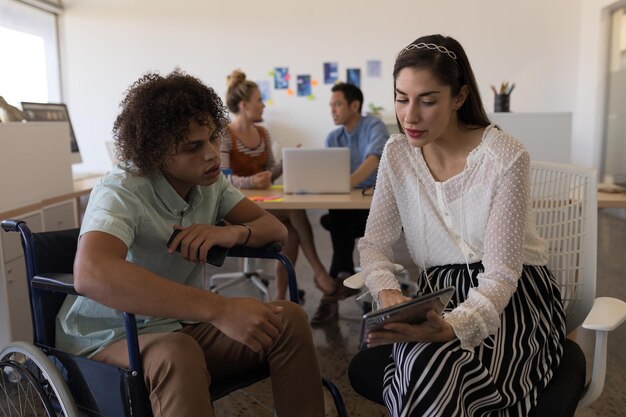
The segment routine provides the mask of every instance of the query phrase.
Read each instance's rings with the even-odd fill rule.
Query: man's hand
[[[226,299],[221,310],[214,320],[212,320],[212,324],[228,337],[249,347],[256,352],[269,347],[274,343],[282,331],[283,325],[280,313],[283,311],[283,307],[265,303],[252,298],[230,298]]]
[[[167,251],[171,254],[180,246],[180,254],[184,259],[193,262],[206,262],[208,251],[214,246],[220,246],[230,248],[234,246],[248,234],[247,229],[240,225],[224,226],[219,226],[204,224],[194,224],[186,228],[175,224],[174,229],[182,230],[172,241]]]
[[[270,171],[263,171],[256,174],[252,175],[252,180],[253,184],[256,189],[266,189],[270,187],[271,183],[271,175],[272,175]]]

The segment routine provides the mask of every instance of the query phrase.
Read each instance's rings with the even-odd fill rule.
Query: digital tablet
[[[427,320],[426,314],[430,310],[434,310],[440,315],[451,298],[455,290],[454,287],[448,287],[437,291],[417,297],[403,303],[399,304],[363,315],[362,320],[360,344],[362,348],[366,346],[366,339],[369,332],[382,328],[385,323],[394,322],[401,322],[414,324],[418,324]]]

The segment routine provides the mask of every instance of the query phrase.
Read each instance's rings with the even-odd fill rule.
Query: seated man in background
[[[379,162],[385,144],[389,136],[387,128],[379,118],[372,116],[361,116],[363,95],[359,87],[346,83],[338,83],[332,87],[332,93],[330,105],[333,122],[340,127],[332,131],[326,139],[326,147],[350,147],[351,183],[352,188],[368,188],[374,186]],[[338,301],[357,292],[342,286],[342,280],[354,274],[353,252],[356,238],[363,236],[369,210],[330,210],[327,215],[322,216],[321,221],[323,227],[330,231],[333,249],[332,263],[329,272],[336,281],[336,292],[323,297],[318,308],[311,321],[312,324],[322,324],[338,317]]]
[[[87,297],[68,296],[57,317],[57,348],[120,367],[129,367],[121,310],[136,314],[145,380],[154,416],[213,416],[209,385],[269,364],[277,416],[319,416],[324,414],[321,377],[306,315],[298,305],[290,302],[264,303],[254,298],[226,298],[202,289],[204,266],[208,250],[213,246],[231,247],[235,245],[258,247],[273,241],[286,242],[286,228],[273,216],[246,198],[220,173],[219,136],[228,122],[225,108],[216,93],[195,78],[176,71],[164,77],[157,74],[147,74],[134,83],[128,91],[112,130],[121,162],[92,191],[82,227],[74,268],[76,290]],[[174,229],[181,231],[167,248],[167,242]],[[222,217],[230,224],[224,227],[214,226]],[[174,252],[180,246],[180,254]]]

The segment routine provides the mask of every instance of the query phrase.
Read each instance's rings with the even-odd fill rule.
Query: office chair
[[[270,299],[268,284],[272,276],[263,274],[261,269],[257,268],[257,264],[256,259],[243,257],[243,266],[242,271],[214,274],[208,278],[208,288],[214,292],[219,293],[229,288],[245,282],[249,282],[259,291],[261,300],[268,302]],[[217,280],[224,280],[224,282],[217,284]]]
[[[13,342],[0,350],[0,408],[0,414],[21,417],[63,415],[67,417],[90,416],[151,416],[152,412],[143,378],[135,318],[132,314],[124,313],[130,364],[129,369],[119,368],[83,357],[71,355],[55,349],[55,317],[67,294],[78,295],[73,286],[73,264],[78,242],[79,229],[54,232],[32,233],[24,221],[6,220],[1,223],[2,230],[20,233],[25,256],[30,304],[34,330],[33,343]],[[283,263],[288,272],[291,301],[297,302],[297,285],[293,267],[287,258],[280,253],[281,245],[274,243],[261,248],[236,247],[229,249],[228,256],[273,259]],[[231,392],[269,377],[269,369],[265,368],[242,376],[234,377],[210,388],[212,400],[216,400]],[[322,384],[332,393],[339,417],[347,416],[341,395],[332,382],[324,379]]]
[[[575,166],[534,161],[531,165],[531,185],[532,207],[539,234],[549,242],[549,259],[548,266],[559,283],[566,316],[567,335],[580,326],[596,332],[595,350],[591,380],[586,386],[586,367],[584,353],[574,340],[566,339],[563,356],[560,364],[551,381],[539,396],[537,406],[530,417],[562,417],[573,416],[577,408],[585,407],[597,399],[603,388],[606,370],[608,332],[619,326],[626,317],[626,303],[615,298],[600,297],[595,300],[597,236],[597,197],[595,171]],[[384,405],[382,396],[384,368],[388,362],[391,346],[381,348],[367,349],[356,354],[349,366],[349,378],[354,389],[364,397]],[[352,285],[356,286],[364,281],[358,275]]]

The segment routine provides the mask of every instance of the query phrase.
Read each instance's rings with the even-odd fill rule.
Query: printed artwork
[[[262,99],[264,103],[269,103],[267,102],[271,100],[271,94],[270,81],[268,80],[262,80],[258,81],[255,82],[258,86],[261,93]]]
[[[347,71],[347,83],[353,84],[354,85],[360,88],[361,82],[361,72],[360,68],[348,68]]]
[[[289,79],[290,77],[288,67],[276,67],[274,73],[274,89],[289,89]]]
[[[338,79],[338,66],[337,62],[328,62],[324,63],[324,83],[327,84],[334,84]]]
[[[380,78],[381,76],[381,61],[379,60],[370,60],[366,61],[366,66],[367,76],[369,77],[376,78]]]
[[[311,95],[311,76],[309,75],[298,75],[297,78],[297,95],[300,96],[306,96],[304,97]]]

